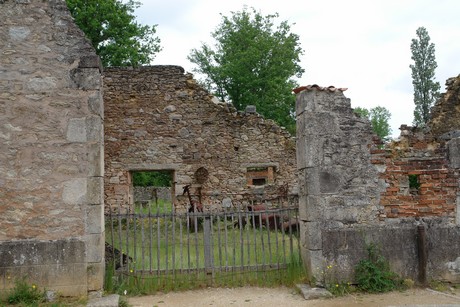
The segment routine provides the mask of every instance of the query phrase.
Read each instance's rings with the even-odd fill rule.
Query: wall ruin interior
[[[459,96],[449,91],[437,103],[429,129],[422,130],[402,125],[400,138],[381,149],[378,140],[371,133],[370,123],[353,113],[350,103],[341,90],[333,87],[306,86],[297,89],[297,164],[299,171],[299,213],[301,221],[301,233],[302,255],[310,276],[321,282],[322,273],[328,265],[334,265],[334,273],[339,280],[350,281],[354,280],[354,268],[358,261],[367,257],[366,247],[371,243],[377,244],[395,272],[406,278],[426,282],[425,277],[439,280],[459,282],[460,270],[459,213],[459,160],[460,140],[455,131],[459,127],[451,124],[449,132],[437,116],[446,114],[446,104],[452,110],[460,104]],[[425,229],[426,243],[422,247],[427,253],[427,261],[421,266],[419,253],[421,229]],[[454,96],[458,98],[454,103],[450,98]]]
[[[223,200],[239,200],[255,197],[261,193],[265,195],[280,195],[280,191],[292,193],[296,192],[295,140],[290,134],[270,120],[265,119],[252,110],[245,112],[238,112],[229,104],[215,102],[210,94],[197,84],[190,74],[184,74],[183,68],[176,66],[154,66],[134,68],[109,68],[104,71],[105,135],[105,185],[106,207],[123,207],[132,202],[132,185],[129,172],[141,170],[170,170],[174,172],[175,205],[177,210],[185,209],[189,200],[183,195],[183,188],[187,185],[191,185],[191,195],[206,208],[219,209]],[[283,190],[287,186],[289,191]]]
[[[91,45],[73,22],[64,1],[19,1],[8,0],[0,2],[0,149],[0,268],[0,291],[13,287],[15,281],[24,277],[42,289],[53,290],[65,295],[81,296],[90,291],[102,291],[104,265],[103,188],[103,108],[101,90],[100,62]]]

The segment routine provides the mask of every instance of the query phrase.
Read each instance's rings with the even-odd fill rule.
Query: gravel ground
[[[146,296],[132,297],[128,298],[128,303],[133,307],[193,306],[194,307],[206,306],[231,307],[250,307],[254,306],[271,307],[271,306],[278,307],[314,306],[329,307],[341,306],[345,307],[358,306],[374,307],[381,306],[456,306],[460,307],[460,291],[457,290],[447,293],[440,292],[429,289],[413,289],[402,292],[393,292],[382,294],[356,294],[330,299],[306,300],[301,296],[297,290],[282,287],[278,288],[267,288],[246,287],[242,288],[210,288],[199,290],[176,292]]]

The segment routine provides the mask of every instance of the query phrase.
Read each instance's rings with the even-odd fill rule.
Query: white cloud
[[[412,84],[409,65],[411,64],[410,42],[419,26],[426,27],[436,48],[436,58],[438,65],[436,78],[443,86],[446,79],[460,74],[460,62],[458,58],[460,51],[460,40],[458,39],[460,2],[456,0],[352,0],[348,1],[336,0],[316,1],[234,0],[230,1],[188,0],[144,0],[141,8],[136,11],[138,21],[144,24],[157,24],[158,35],[162,41],[163,51],[159,53],[152,64],[167,64],[183,66],[186,71],[191,71],[192,66],[186,58],[192,48],[199,48],[203,42],[213,43],[210,34],[221,21],[220,13],[229,16],[231,11],[241,10],[244,5],[260,10],[264,14],[280,13],[279,20],[287,20],[294,24],[291,31],[299,35],[305,54],[301,59],[301,65],[307,70],[299,82],[301,85],[314,84],[325,86],[331,85],[350,88],[344,93],[350,99],[353,107],[359,106],[371,108],[378,105],[387,107],[392,114],[391,124],[394,137],[400,133],[398,129],[401,124],[411,124],[413,115]]]

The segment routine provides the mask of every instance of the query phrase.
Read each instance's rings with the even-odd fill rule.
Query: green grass
[[[217,272],[214,274],[208,274],[204,272],[187,273],[180,273],[157,276],[153,275],[123,274],[116,276],[111,272],[106,269],[106,276],[109,275],[109,284],[105,284],[106,291],[131,296],[153,294],[159,291],[164,292],[189,290],[210,287],[237,287],[248,286],[271,287],[282,286],[292,287],[297,283],[305,281],[306,274],[302,264],[298,256],[293,256],[286,269],[282,270],[253,271],[233,272]]]
[[[210,237],[207,245],[202,225],[196,232],[194,228],[189,234],[187,227],[186,215],[172,215],[165,205],[155,211],[162,213],[149,214],[149,210],[136,208],[137,213],[145,214],[140,218],[120,219],[113,219],[113,233],[109,220],[106,226],[106,240],[115,247],[132,258],[121,276],[106,276],[106,290],[121,293],[125,290],[129,292],[151,293],[158,290],[165,291],[197,288],[209,286],[228,286],[253,285],[268,286],[285,285],[306,276],[300,261],[298,239],[295,235],[253,226],[249,224],[242,228],[237,227],[237,219],[222,215],[213,217],[210,226]],[[209,256],[205,264],[205,249]]]

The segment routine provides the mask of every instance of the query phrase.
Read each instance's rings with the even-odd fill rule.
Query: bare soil
[[[128,298],[128,302],[132,307],[173,306],[186,306],[201,307],[199,306],[237,307],[241,306],[246,307],[258,306],[267,307],[282,307],[311,306],[332,307],[339,306],[343,307],[360,306],[372,307],[389,306],[439,305],[460,306],[460,292],[458,289],[447,292],[441,292],[429,289],[412,289],[401,292],[393,292],[382,294],[351,294],[347,296],[327,299],[310,300],[306,301],[296,289],[282,287],[274,288],[241,287],[243,288],[209,288],[205,289],[180,292],[176,292],[146,296],[132,297]]]

